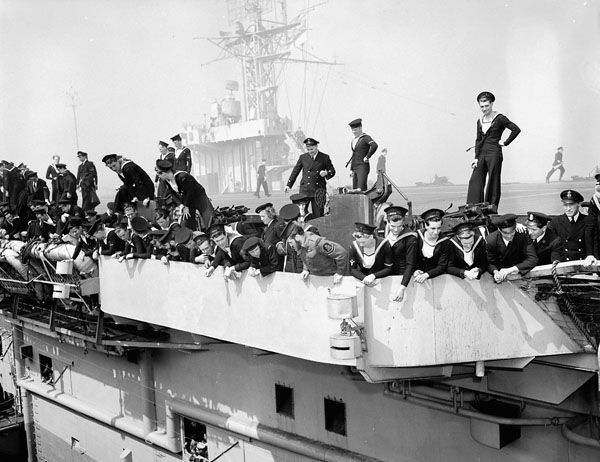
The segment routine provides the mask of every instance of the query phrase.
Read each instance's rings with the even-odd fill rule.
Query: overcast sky
[[[347,122],[362,116],[365,131],[389,151],[388,170],[400,185],[429,180],[435,173],[448,176],[455,183],[467,182],[472,154],[464,151],[474,143],[478,107],[475,98],[482,89],[494,92],[497,98],[495,108],[520,126],[523,134],[505,151],[504,181],[543,181],[557,146],[564,145],[566,176],[587,174],[600,160],[600,10],[598,1],[552,0],[328,0],[308,15],[308,32],[298,46],[321,58],[342,64],[334,67],[305,68],[300,64],[289,65],[283,74],[279,110],[321,143],[321,150],[331,154],[339,172],[348,158],[351,135]],[[202,122],[212,100],[225,97],[224,80],[240,80],[240,65],[232,60],[206,64],[220,56],[218,48],[200,37],[213,36],[230,27],[225,0],[0,0],[0,91],[1,157],[24,163],[43,173],[55,153],[74,169],[77,163],[74,122],[69,89],[75,91],[79,148],[88,152],[101,171],[101,182],[118,183],[99,161],[108,152],[123,154],[150,169],[157,154],[156,142],[179,132],[185,121]],[[289,17],[322,1],[288,0]]]

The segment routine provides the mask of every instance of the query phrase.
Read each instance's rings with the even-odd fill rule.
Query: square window
[[[40,371],[42,382],[47,383],[52,383],[53,377],[52,358],[40,354],[39,357]]]
[[[287,417],[294,418],[294,403],[293,388],[278,384],[275,385],[276,412]]]
[[[326,430],[335,433],[346,436],[346,420],[345,403],[331,399],[325,397],[324,401],[325,419],[325,426]]]

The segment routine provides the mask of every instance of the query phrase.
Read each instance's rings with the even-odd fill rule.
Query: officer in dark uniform
[[[584,198],[580,193],[574,190],[563,190],[560,195],[565,213],[550,221],[548,227],[558,235],[562,240],[563,245],[564,261],[582,260],[586,258],[585,235],[585,228],[588,217],[580,212],[580,205]]]
[[[319,151],[318,146],[319,142],[313,138],[306,138],[304,142],[307,152],[301,155],[291,173],[285,189],[286,194],[292,188],[297,177],[302,171],[302,176],[299,193],[306,195],[311,201],[311,206],[312,212],[315,218],[323,215],[324,211],[326,189],[327,185],[326,180],[333,178],[336,172],[330,159],[329,155]]]
[[[359,189],[362,191],[367,191],[367,181],[370,170],[369,160],[377,150],[378,146],[376,142],[368,135],[362,132],[362,119],[356,119],[348,123],[354,136],[351,145],[352,154],[346,165],[350,164],[351,170],[351,174],[353,178],[353,189]]]
[[[590,265],[598,262],[600,255],[599,242],[600,244],[600,174],[595,175],[596,183],[594,193],[592,197],[589,201],[588,212],[588,216],[586,220],[585,233],[585,238],[586,254],[585,265]]]
[[[527,229],[538,257],[538,265],[544,265],[553,263],[555,261],[563,261],[564,257],[562,239],[548,227],[549,217],[541,212],[528,212]]]
[[[531,240],[528,234],[516,232],[516,220],[517,216],[514,214],[506,214],[492,218],[492,222],[498,229],[489,234],[486,238],[486,253],[488,264],[488,272],[492,275],[497,283],[504,282],[509,275],[518,273],[525,274],[537,265],[538,258]]]

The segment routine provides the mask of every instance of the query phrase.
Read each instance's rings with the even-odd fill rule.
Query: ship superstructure
[[[288,20],[286,2],[273,0],[227,0],[230,28],[217,36],[205,38],[221,50],[221,55],[217,60],[228,58],[236,60],[241,67],[241,83],[236,80],[225,80],[224,87],[227,93],[223,98],[213,101],[203,123],[184,123],[183,132],[194,155],[195,173],[210,193],[248,192],[256,189],[256,168],[264,160],[267,166],[267,180],[273,190],[282,189],[282,174],[294,164],[302,150],[304,137],[299,127],[294,127],[290,118],[281,116],[278,111],[278,98],[284,67],[289,63],[334,65],[323,60],[294,58],[291,54],[296,42],[306,31],[305,18],[308,11],[304,10],[293,19]]]

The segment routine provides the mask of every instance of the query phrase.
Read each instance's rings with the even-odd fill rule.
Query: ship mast
[[[319,60],[315,61],[299,60],[290,58],[292,47],[296,41],[306,30],[303,20],[309,10],[304,10],[288,24],[287,19],[287,9],[286,0],[227,0],[229,23],[234,29],[230,32],[221,32],[219,37],[208,37],[207,39],[222,50],[223,54],[220,59],[232,57],[240,61],[242,68],[242,81],[244,96],[244,120],[266,119],[271,120],[278,118],[277,108],[278,84],[284,64],[290,62],[312,62],[320,64],[335,64]]]

